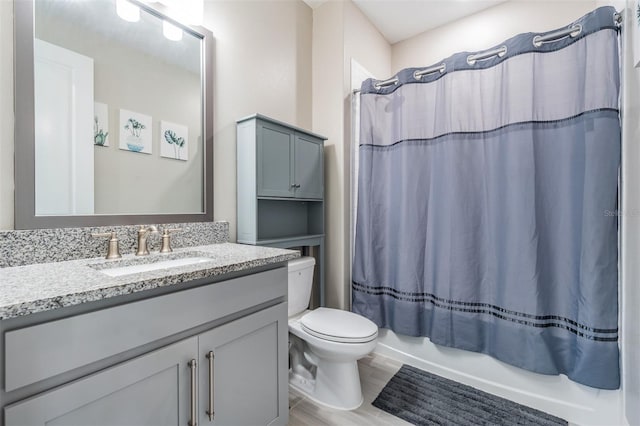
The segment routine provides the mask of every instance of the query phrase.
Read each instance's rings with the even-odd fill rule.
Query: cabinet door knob
[[[206,413],[209,417],[209,421],[213,421],[214,415],[214,355],[213,351],[207,352],[206,358],[208,359],[209,367],[209,407]]]
[[[190,371],[190,382],[191,386],[190,405],[190,419],[188,425],[191,426],[197,426],[197,413],[196,406],[197,394],[196,396],[197,388],[196,390],[197,382],[197,363],[195,359],[192,359],[188,364]]]

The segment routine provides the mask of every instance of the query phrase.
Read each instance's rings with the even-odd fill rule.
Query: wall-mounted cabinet
[[[326,138],[303,129],[257,114],[238,120],[237,125],[237,239],[239,243],[285,248],[319,246],[317,268],[319,272],[319,293],[320,305],[324,303],[323,261],[324,245],[324,194],[323,149]]]
[[[277,197],[307,199],[323,199],[323,145],[324,139],[316,135],[305,133],[269,120],[264,117],[257,116],[252,119],[238,124],[239,128],[246,127],[242,133],[249,135],[253,129],[256,133],[251,140],[243,141],[243,148],[249,149],[256,152],[257,170],[256,181],[258,197]]]

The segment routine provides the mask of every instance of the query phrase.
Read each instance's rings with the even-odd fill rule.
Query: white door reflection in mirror
[[[93,59],[36,38],[34,44],[35,65],[34,69],[35,95],[35,169],[36,215],[85,215],[94,213],[94,179],[93,122],[94,88]]]

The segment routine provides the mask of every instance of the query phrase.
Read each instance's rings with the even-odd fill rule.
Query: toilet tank
[[[313,281],[313,275],[315,260],[313,257],[302,257],[288,262],[288,316],[290,317],[299,313],[307,309],[310,301],[311,292]]]

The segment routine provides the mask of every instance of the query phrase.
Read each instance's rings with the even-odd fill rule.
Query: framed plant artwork
[[[160,155],[163,157],[186,161],[189,159],[188,151],[188,127],[186,126],[166,121],[160,121]]]
[[[98,146],[109,147],[109,138],[108,140],[109,132],[108,107],[106,104],[98,102],[94,102],[94,145]]]
[[[119,149],[142,153],[152,154],[152,117],[147,115],[123,109],[120,109],[119,138]]]

